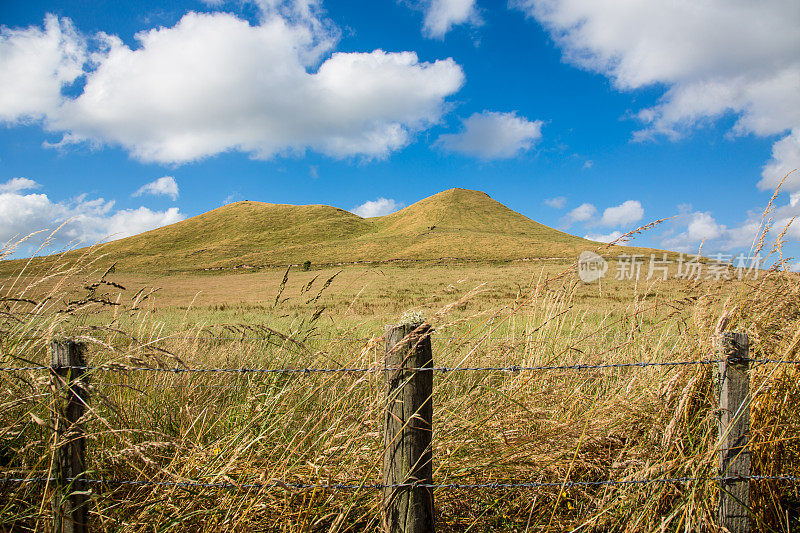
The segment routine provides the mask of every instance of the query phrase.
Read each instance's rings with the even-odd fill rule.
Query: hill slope
[[[506,207],[482,192],[460,189],[451,189],[426,198],[391,215],[364,219],[342,209],[319,205],[296,206],[246,201],[230,204],[178,223],[105,244],[102,249],[121,271],[144,272],[192,271],[259,267],[302,263],[307,260],[315,264],[326,264],[402,260],[434,260],[451,258],[489,261],[553,257],[576,257],[580,250],[595,248],[596,244],[540,224]]]
[[[233,203],[174,224],[110,243],[104,246],[103,251],[116,259],[122,270],[192,270],[243,265],[284,264],[306,256],[310,250],[314,258],[323,257],[317,252],[323,249],[336,249],[341,241],[351,240],[373,231],[373,224],[349,212],[333,207],[317,205],[299,206],[244,201]],[[155,257],[161,265],[153,265]]]

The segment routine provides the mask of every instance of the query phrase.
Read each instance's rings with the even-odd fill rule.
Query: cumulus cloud
[[[171,207],[164,211],[153,211],[145,207],[140,207],[136,209],[125,209],[114,212],[108,217],[89,220],[87,236],[82,240],[86,241],[88,236],[93,235],[97,238],[106,238],[113,240],[137,234],[180,221],[184,218],[177,207]]]
[[[550,207],[557,209],[563,209],[566,205],[567,199],[563,196],[559,196],[551,198],[544,200],[544,204]]]
[[[800,214],[800,192],[793,192],[785,203],[781,204],[781,199],[776,200],[766,219],[762,210],[748,211],[744,221],[733,225],[721,224],[710,211],[698,211],[687,205],[679,205],[679,214],[668,222],[673,227],[661,235],[660,247],[681,252],[696,253],[702,244],[703,255],[709,255],[719,253],[748,253],[761,234],[768,222],[770,227],[765,239],[766,249],[769,249],[778,237],[800,240],[800,223],[796,222]],[[781,236],[785,229],[785,235]]]
[[[187,13],[173,27],[161,27],[136,34],[137,46],[131,49],[117,37],[103,34],[94,37],[102,46],[91,52],[86,40],[76,35],[68,19],[47,18],[44,30],[36,27],[14,30],[2,29],[0,48],[0,82],[9,81],[0,100],[0,120],[8,122],[40,117],[46,130],[62,134],[60,148],[80,141],[121,146],[143,162],[184,163],[235,149],[259,159],[312,150],[335,157],[360,156],[379,159],[408,144],[413,134],[440,120],[446,99],[464,84],[463,70],[451,58],[421,63],[414,52],[370,52],[332,53],[337,33],[315,15],[315,2],[293,2],[290,14],[275,6],[284,4],[264,0],[262,19],[254,25],[229,13]],[[85,85],[76,97],[66,97],[60,91],[79,76],[85,74]],[[40,96],[22,99],[31,89],[42,87]],[[26,71],[21,65],[33,63]]]
[[[461,132],[456,134],[442,134],[436,143],[446,150],[473,156],[486,160],[511,158],[531,148],[542,136],[541,129],[543,124],[541,120],[531,121],[525,118],[517,116],[515,112],[507,113],[485,111],[481,113],[475,113],[463,121],[463,127]]]
[[[612,227],[627,226],[641,220],[644,215],[644,210],[639,201],[632,200],[628,200],[618,206],[606,208],[598,224],[602,226]]]
[[[769,216],[773,221],[772,237],[775,237],[786,228],[786,235],[790,238],[796,240],[800,240],[800,207],[800,193],[794,193],[789,197],[789,202],[783,205],[779,205]],[[761,213],[752,213],[748,221],[755,227],[761,224]]]
[[[182,220],[183,216],[176,207],[161,211],[155,211],[145,208],[114,210],[115,201],[107,201],[102,198],[90,199],[83,195],[65,201],[53,201],[46,194],[38,193],[26,194],[9,186],[14,180],[0,184],[0,191],[12,191],[0,193],[0,242],[6,242],[43,230],[51,231],[64,224],[54,237],[53,244],[56,248],[77,244],[89,245],[104,239],[112,240],[133,235]],[[41,242],[41,238],[33,240],[21,253],[24,255],[36,249],[31,247]]]
[[[732,227],[719,223],[710,212],[693,211],[687,206],[681,206],[681,212],[672,222],[674,229],[666,234],[661,241],[661,247],[675,251],[689,253],[697,253],[701,245],[704,255],[726,252],[746,253],[753,244],[761,226],[760,217],[753,213],[748,214],[747,219],[742,224]],[[786,222],[785,217],[781,216],[779,222]]]
[[[772,148],[772,157],[765,165],[762,171],[762,178],[758,185],[761,189],[772,190],[776,188],[780,182],[787,174],[792,173],[787,179],[789,189],[795,191],[800,190],[800,179],[797,172],[791,172],[800,169],[800,125],[788,135],[774,144]]]
[[[575,223],[581,223],[584,228],[589,228],[601,226],[610,228],[617,227],[628,230],[630,225],[642,219],[644,215],[644,210],[640,202],[635,200],[628,200],[619,205],[606,208],[598,218],[598,208],[590,203],[584,203],[568,212],[561,220],[562,226],[567,229]],[[616,230],[606,235],[599,233],[593,233],[584,237],[591,240],[606,242],[613,240],[622,234]]]
[[[793,0],[766,0],[758,2],[743,0],[706,0],[701,2],[650,0],[623,3],[616,0],[511,0],[513,4],[542,23],[563,50],[565,60],[578,66],[607,75],[620,90],[663,85],[667,90],[655,106],[641,111],[638,116],[647,126],[636,135],[641,140],[660,134],[675,139],[698,124],[730,114],[738,117],[730,135],[754,134],[763,136],[788,135],[773,147],[773,160],[765,166],[761,186],[768,189],[790,169],[797,168],[798,136],[800,125],[800,35],[796,24],[800,17],[800,2]],[[787,183],[791,190],[800,190],[799,175]]]
[[[565,217],[566,226],[576,222],[586,222],[593,218],[597,212],[597,208],[592,204],[588,203],[584,203],[579,206],[571,210]]]
[[[17,177],[10,180],[4,183],[0,183],[0,193],[12,193],[27,190],[36,189],[42,186],[35,181],[27,178]]]
[[[146,194],[168,196],[173,200],[177,200],[179,193],[178,185],[173,176],[165,176],[144,185],[134,192],[132,196],[137,197]]]
[[[691,215],[691,219],[687,228],[687,237],[694,242],[699,242],[705,239],[715,239],[720,237],[725,228],[721,227],[711,215],[709,212],[696,212]]]
[[[476,0],[426,0],[422,5],[424,13],[423,33],[428,37],[442,39],[454,26],[462,24],[480,25],[482,21],[477,10]]]
[[[352,209],[351,212],[363,218],[382,216],[390,214],[404,207],[404,204],[397,202],[393,199],[389,199],[381,197],[376,200],[366,202]]]
[[[85,42],[79,37],[69,20],[48,15],[45,19],[43,28],[12,29],[0,26],[0,88],[0,121],[13,122],[39,119],[58,108],[63,98],[61,92],[63,87],[75,81],[83,72],[82,67],[87,58]]]
[[[602,234],[592,233],[586,235],[582,238],[598,242],[609,243],[615,241],[621,237],[622,237],[623,233],[619,231],[615,230],[607,234]],[[615,244],[622,245],[626,245],[625,241],[620,241]]]

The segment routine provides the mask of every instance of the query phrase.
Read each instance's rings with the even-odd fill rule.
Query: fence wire
[[[421,371],[444,373],[470,371],[498,371],[514,373],[528,371],[574,370],[611,369],[638,367],[660,367],[716,364],[728,361],[725,359],[706,359],[702,360],[674,361],[647,361],[623,363],[586,364],[523,366],[451,367],[394,367],[382,368],[378,367],[298,368],[175,368],[111,366],[65,366],[57,368],[87,371],[128,372],[153,372],[178,374],[185,373],[240,373],[267,374],[274,373],[297,374],[328,373],[362,373],[396,371]],[[786,360],[749,358],[738,361],[760,364],[779,364],[800,365],[800,360]],[[29,366],[27,367],[0,367],[1,372],[50,370],[54,367],[42,366]]]
[[[268,483],[237,484],[229,483],[175,482],[166,482],[143,480],[99,479],[64,478],[63,483],[80,483],[94,485],[106,485],[179,488],[204,488],[230,490],[258,490],[274,488],[301,490],[315,489],[336,490],[367,490],[428,488],[433,489],[501,489],[524,488],[570,488],[577,487],[645,485],[653,483],[686,483],[698,481],[710,481],[726,483],[745,481],[775,481],[796,483],[800,481],[800,476],[782,474],[780,475],[759,475],[728,477],[719,476],[699,477],[655,478],[636,480],[565,481],[561,482],[525,482],[521,483],[493,482],[468,484],[446,483],[442,484],[420,483],[378,484],[310,484],[276,481]],[[0,484],[13,483],[56,483],[58,478],[48,477],[36,477],[34,478],[0,478]]]

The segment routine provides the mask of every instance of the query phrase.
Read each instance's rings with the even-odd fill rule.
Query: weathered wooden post
[[[433,371],[411,369],[433,368],[432,352],[429,326],[417,324],[403,324],[386,327],[386,361],[388,388],[387,405],[384,422],[383,491],[383,526],[387,532],[425,533],[434,531],[433,490],[429,487],[417,487],[412,484],[432,484],[432,395]],[[398,484],[410,484],[403,487],[390,487]]]
[[[749,365],[749,340],[747,335],[742,333],[724,333],[721,340],[721,356],[718,371],[720,407],[719,430],[719,474],[720,478],[719,523],[722,529],[731,533],[748,533],[750,529],[750,509],[749,486],[750,467],[749,430],[750,420]]]
[[[53,496],[54,528],[55,533],[88,533],[88,499],[85,485],[78,480],[83,476],[85,469],[85,437],[83,429],[79,422],[84,413],[88,400],[85,371],[78,367],[85,367],[84,352],[84,345],[67,339],[60,339],[51,341],[51,383],[54,399],[51,417],[54,430],[55,447],[54,470],[56,481],[56,489]]]

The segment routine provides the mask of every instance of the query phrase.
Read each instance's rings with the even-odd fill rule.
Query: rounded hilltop
[[[383,217],[390,228],[401,231],[407,231],[410,227],[421,231],[434,226],[434,231],[466,231],[515,235],[536,234],[546,229],[556,233],[551,237],[572,237],[536,222],[494,200],[487,194],[481,191],[457,188],[453,188],[421,200],[395,213]]]

